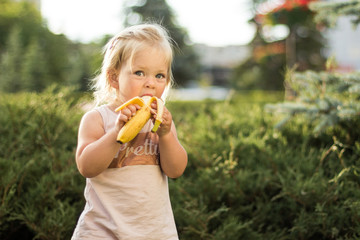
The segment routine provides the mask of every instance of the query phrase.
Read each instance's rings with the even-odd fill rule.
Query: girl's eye
[[[137,71],[136,70],[135,75],[140,76],[144,76],[144,73],[141,71]]]
[[[165,75],[163,74],[158,74],[157,73],[156,78],[160,79],[164,79],[165,77]]]

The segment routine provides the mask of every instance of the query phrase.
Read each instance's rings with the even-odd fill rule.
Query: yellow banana
[[[147,123],[151,116],[151,103],[156,100],[157,104],[157,112],[155,121],[154,126],[151,131],[156,132],[158,128],[162,121],[162,119],[164,104],[162,100],[156,97],[144,96],[143,98],[135,97],[126,102],[119,107],[115,110],[116,112],[121,110],[131,104],[137,104],[141,107],[131,119],[123,126],[119,132],[117,137],[117,141],[122,144],[130,141],[137,136],[137,135],[146,123]]]

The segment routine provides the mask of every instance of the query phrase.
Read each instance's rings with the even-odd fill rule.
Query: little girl
[[[78,143],[76,154],[76,161],[79,171],[86,179],[85,195],[86,205],[79,219],[72,238],[74,240],[124,239],[135,240],[147,239],[170,240],[178,238],[169,196],[167,177],[176,178],[182,175],[187,164],[187,153],[179,142],[171,114],[165,107],[162,122],[156,134],[150,131],[153,125],[153,119],[150,120],[133,140],[125,144],[119,144],[116,140],[118,132],[140,108],[137,104],[130,105],[117,114],[114,110],[119,106],[134,97],[153,96],[164,98],[172,82],[171,66],[173,57],[171,41],[165,29],[156,24],[143,24],[127,28],[111,39],[105,47],[105,54],[100,75],[95,80],[95,96],[98,106],[84,115],[79,126]],[[157,105],[155,101],[151,106],[153,110],[153,118],[156,113]]]

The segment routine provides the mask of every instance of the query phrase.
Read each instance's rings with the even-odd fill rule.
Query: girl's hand
[[[163,136],[170,132],[171,131],[172,121],[172,116],[170,112],[164,105],[164,110],[162,118],[162,122],[156,133],[160,136],[159,137]],[[151,104],[151,108],[155,110],[157,110],[157,104],[158,103],[154,102]],[[153,119],[155,122],[156,114],[157,113],[154,113],[153,115]]]
[[[138,105],[136,104],[133,104],[129,105],[120,111],[118,116],[116,120],[115,127],[115,129],[118,133],[120,130],[125,124],[127,122],[136,114],[137,110],[141,109],[142,108]]]

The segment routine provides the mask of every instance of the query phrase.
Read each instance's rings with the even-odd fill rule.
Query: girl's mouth
[[[144,94],[139,97],[149,96],[152,97],[154,96],[151,94]]]

